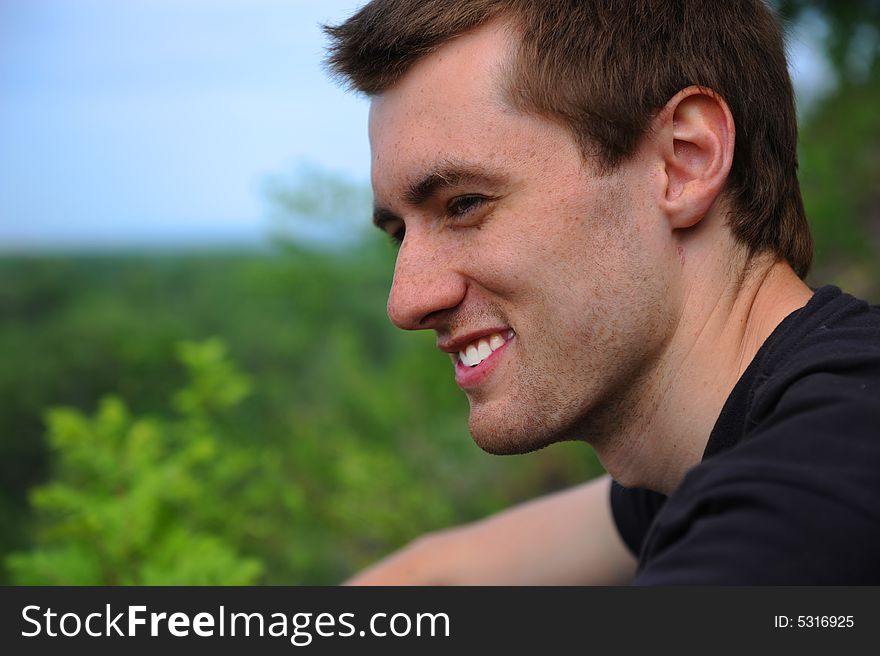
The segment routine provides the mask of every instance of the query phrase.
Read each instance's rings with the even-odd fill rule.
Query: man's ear
[[[680,91],[668,102],[655,119],[655,135],[659,140],[660,153],[663,159],[666,176],[665,194],[661,203],[673,229],[693,227],[705,216],[724,187],[732,164],[735,141],[735,127],[731,112],[725,101],[709,89],[693,86]]]

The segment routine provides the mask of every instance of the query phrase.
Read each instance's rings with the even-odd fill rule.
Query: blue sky
[[[68,243],[104,244],[242,237],[255,234],[268,212],[261,188],[265,176],[282,174],[304,161],[363,180],[368,178],[368,148],[365,131],[367,103],[335,87],[320,68],[323,39],[317,23],[342,19],[356,8],[358,1],[293,2],[289,0],[3,0],[0,4],[0,247],[4,250]]]
[[[0,251],[63,247],[209,243],[252,241],[265,230],[270,212],[263,189],[266,178],[293,174],[302,162],[367,183],[369,156],[366,134],[367,102],[337,88],[320,67],[324,41],[318,24],[342,20],[354,11],[360,0],[4,0],[0,2]],[[800,35],[792,45],[793,72],[799,88],[808,92],[822,83],[822,65],[807,37]]]

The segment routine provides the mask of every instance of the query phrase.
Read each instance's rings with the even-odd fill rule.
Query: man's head
[[[471,430],[479,444],[491,452],[520,452],[579,435],[601,440],[634,402],[671,341],[688,290],[675,280],[689,250],[704,249],[710,214],[727,222],[731,242],[747,255],[772,252],[803,275],[809,264],[810,243],[796,180],[794,109],[779,32],[772,17],[759,2],[733,2],[707,8],[703,2],[467,0],[428,1],[377,0],[339,27],[332,28],[331,67],[373,99],[370,123],[377,224],[402,242],[389,301],[389,317],[404,329],[436,329],[439,346],[453,355],[457,379],[471,400]]]
[[[677,91],[696,84],[714,90],[729,104],[737,129],[736,153],[726,191],[731,201],[729,221],[734,235],[753,252],[774,251],[803,278],[809,267],[813,249],[796,179],[796,120],[794,102],[778,20],[761,0],[736,0],[712,4],[699,0],[373,0],[342,25],[326,28],[332,40],[328,62],[333,71],[357,90],[373,97],[392,87],[419,59],[460,35],[501,16],[514,25],[515,50],[503,82],[508,103],[522,110],[551,118],[568,127],[582,149],[604,167],[612,167],[632,153],[656,114]]]

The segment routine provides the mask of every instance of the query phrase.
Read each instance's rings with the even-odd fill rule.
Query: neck
[[[630,417],[623,431],[597,451],[609,472],[622,484],[655,490],[668,495],[678,486],[687,471],[700,462],[710,434],[731,391],[762,345],[783,319],[808,301],[812,292],[796,275],[787,263],[757,256],[744,268],[745,274],[732,280],[729,275],[713,277],[706,264],[687,279],[701,281],[727,279],[725,284],[713,287],[698,283],[685,290],[678,327],[652,372],[639,387]]]

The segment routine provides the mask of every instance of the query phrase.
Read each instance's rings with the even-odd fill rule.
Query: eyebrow
[[[440,191],[465,185],[472,185],[496,188],[505,184],[508,179],[500,173],[467,162],[443,161],[419,178],[407,186],[402,197],[406,203],[414,207],[420,207],[438,195]],[[375,206],[373,216],[373,222],[380,230],[389,221],[400,220],[399,216],[391,210],[380,206]]]

